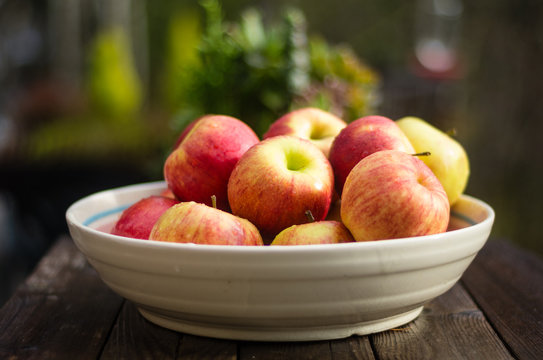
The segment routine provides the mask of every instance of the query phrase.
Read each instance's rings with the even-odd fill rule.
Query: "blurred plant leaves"
[[[295,108],[305,106],[316,106],[333,112],[349,121],[374,111],[377,97],[379,78],[375,72],[356,57],[348,48],[331,46],[319,38],[308,38],[305,15],[298,9],[290,7],[284,10],[279,21],[267,24],[258,10],[251,8],[242,13],[238,22],[228,23],[223,20],[220,3],[216,0],[202,0],[200,3],[205,13],[205,24],[196,52],[198,60],[183,67],[183,74],[173,74],[169,77],[183,83],[184,90],[176,94],[177,109],[173,121],[173,128],[180,131],[197,116],[207,113],[219,113],[238,117],[249,125],[261,136],[272,122],[284,113]],[[177,40],[184,41],[185,35]]]

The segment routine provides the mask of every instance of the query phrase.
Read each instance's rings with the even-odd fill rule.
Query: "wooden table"
[[[540,257],[522,250],[503,240],[490,239],[459,282],[450,291],[427,304],[422,314],[414,321],[402,327],[369,336],[354,336],[339,340],[311,342],[269,343],[219,340],[179,333],[159,327],[145,320],[137,311],[134,305],[115,294],[106,287],[69,237],[58,240],[39,264],[35,271],[0,310],[0,359],[137,359],[141,358],[164,359],[401,359],[543,359],[543,262]]]

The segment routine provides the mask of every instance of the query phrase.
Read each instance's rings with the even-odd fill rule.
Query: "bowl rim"
[[[81,198],[70,205],[67,209],[65,215],[68,225],[93,236],[103,237],[114,243],[125,246],[132,246],[143,249],[155,249],[188,250],[214,253],[218,251],[222,253],[229,252],[238,253],[280,253],[315,252],[345,251],[357,249],[394,249],[399,247],[424,245],[426,243],[434,243],[440,240],[444,240],[456,234],[463,234],[468,235],[472,232],[477,232],[492,227],[495,217],[495,213],[492,207],[484,201],[463,193],[460,197],[469,201],[484,209],[487,217],[478,223],[457,213],[455,215],[473,224],[466,227],[447,231],[438,234],[371,241],[330,244],[318,244],[287,246],[265,246],[224,245],[185,243],[175,243],[138,239],[115,235],[96,229],[90,226],[95,221],[104,216],[121,211],[131,205],[124,204],[89,217],[81,222],[74,213],[77,208],[83,206],[95,198],[111,192],[134,191],[141,190],[156,191],[166,189],[166,183],[162,181],[155,181],[117,187],[96,192]]]

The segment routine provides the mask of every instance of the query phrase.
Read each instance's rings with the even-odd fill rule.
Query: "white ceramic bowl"
[[[107,233],[122,210],[143,197],[160,193],[165,187],[163,181],[131,186],[100,192],[77,201],[67,211],[67,222],[74,241],[107,285],[117,293],[136,304],[142,315],[153,323],[182,332],[220,338],[269,341],[293,341],[330,339],[378,332],[405,324],[418,316],[425,303],[450,289],[459,279],[488,238],[494,219],[494,212],[490,206],[472,197],[463,196],[452,210],[451,230],[442,234],[420,237],[359,243],[273,247],[253,247],[164,243],[119,237]]]

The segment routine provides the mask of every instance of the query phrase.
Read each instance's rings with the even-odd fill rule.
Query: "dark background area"
[[[67,233],[64,215],[66,208],[74,201],[95,191],[134,183],[161,179],[162,159],[179,130],[173,125],[178,109],[169,105],[160,89],[165,61],[168,57],[166,25],[173,14],[186,14],[185,19],[202,16],[202,8],[196,1],[155,2],[140,0],[67,2],[61,1],[2,0],[0,4],[0,305],[4,302],[56,238]],[[457,0],[317,1],[229,1],[222,5],[224,19],[235,22],[249,6],[260,10],[266,21],[277,18],[286,5],[294,5],[305,14],[308,35],[317,34],[331,44],[345,44],[380,76],[379,101],[373,112],[397,119],[408,115],[419,116],[443,130],[456,129],[456,138],[465,146],[471,162],[471,176],[466,192],[489,203],[497,211],[493,235],[512,239],[520,246],[543,255],[540,220],[543,216],[543,193],[541,182],[543,171],[543,153],[540,148],[543,131],[543,2],[533,0],[463,1]],[[139,80],[141,106],[134,112],[124,112],[124,119],[101,120],[100,112],[92,112],[92,102],[84,95],[88,90],[88,50],[94,37],[104,25],[114,20],[129,29],[130,51]],[[441,58],[429,57],[420,44],[429,36],[442,36]],[[178,42],[190,41],[182,36]]]

